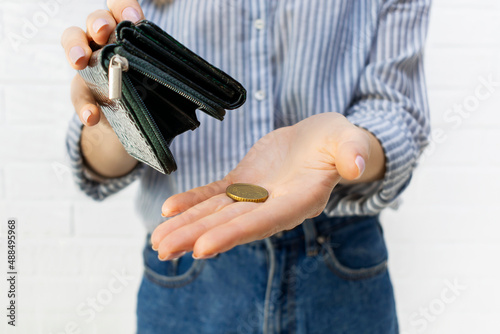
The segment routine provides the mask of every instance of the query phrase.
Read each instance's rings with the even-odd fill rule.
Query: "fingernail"
[[[76,64],[76,62],[85,56],[85,52],[82,47],[78,46],[75,46],[71,48],[69,52],[69,57],[73,64]]]
[[[158,249],[159,248],[154,246],[156,245],[153,245],[151,246],[154,251],[157,251]]]
[[[164,258],[161,258],[159,255],[158,257],[160,261],[167,261],[180,258],[181,257],[186,254],[186,251],[180,251],[182,252],[178,252],[170,254]]]
[[[168,207],[162,206],[161,210],[162,210],[161,216],[164,217],[168,217],[168,212],[170,211]]]
[[[219,254],[217,253],[210,255],[195,256],[193,252],[192,256],[193,258],[198,260],[205,259],[210,259],[215,257]]]
[[[137,10],[132,7],[126,7],[122,12],[122,19],[134,22],[134,23],[140,20],[140,15],[137,11]]]
[[[359,171],[359,175],[358,178],[362,175],[365,169],[365,163],[364,159],[360,156],[358,155],[355,160],[355,164],[357,165]]]
[[[93,115],[92,114],[90,110],[86,110],[82,113],[82,117],[85,123],[88,123],[89,118]]]
[[[93,22],[93,24],[92,27],[95,33],[97,33],[104,27],[108,25],[109,25],[108,21],[102,18],[100,18]]]
[[[172,211],[168,209],[166,209],[162,211],[161,216],[164,217],[172,217],[179,214],[181,212],[177,211]]]

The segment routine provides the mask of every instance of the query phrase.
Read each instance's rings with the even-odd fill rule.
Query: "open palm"
[[[353,179],[359,176],[362,171],[355,163],[356,157],[367,154],[368,138],[365,132],[349,123],[343,116],[333,113],[315,115],[290,127],[281,128],[271,132],[259,140],[236,167],[221,180],[171,197],[163,205],[163,216],[174,216],[157,227],[151,238],[154,248],[158,250],[160,259],[167,260],[181,255],[185,252],[193,250],[193,255],[198,258],[206,258],[239,245],[268,237],[280,231],[294,228],[306,219],[319,215],[324,208],[333,189],[342,177]],[[269,197],[264,203],[236,202],[224,194],[228,185],[239,182],[256,184],[268,190]]]

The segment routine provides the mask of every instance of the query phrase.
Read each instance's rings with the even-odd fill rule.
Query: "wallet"
[[[245,102],[246,92],[241,84],[188,49],[152,22],[143,20],[135,24],[126,20],[118,24],[107,45],[99,49],[95,45],[88,66],[78,72],[87,84],[108,121],[126,150],[131,156],[165,174],[169,174],[177,169],[176,163],[169,146],[176,136],[188,130],[194,130],[200,125],[195,112],[198,109],[219,120],[223,120],[226,109],[236,109]]]

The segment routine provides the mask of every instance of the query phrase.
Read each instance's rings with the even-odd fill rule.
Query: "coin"
[[[265,202],[269,195],[267,190],[259,186],[251,184],[245,183],[234,183],[236,184],[229,185],[226,189],[226,195],[236,201],[245,202]]]

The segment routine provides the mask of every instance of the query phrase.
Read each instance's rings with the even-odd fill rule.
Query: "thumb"
[[[347,180],[354,180],[360,178],[366,170],[366,162],[369,161],[370,153],[370,138],[368,134],[364,129],[357,128],[353,131],[351,130],[344,135],[337,147],[337,152],[335,152],[335,161],[336,167],[341,177]]]

